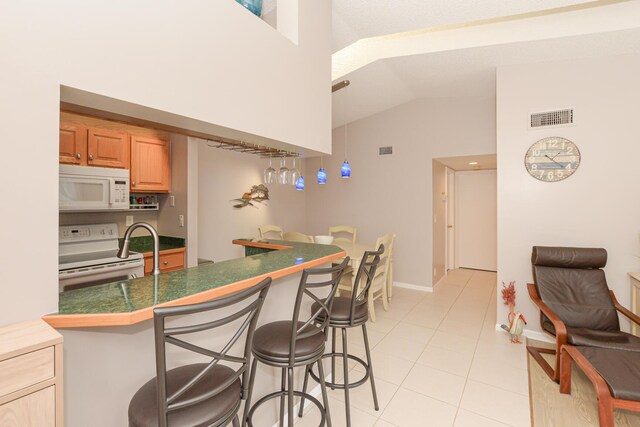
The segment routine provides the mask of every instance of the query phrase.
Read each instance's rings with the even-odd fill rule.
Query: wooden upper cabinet
[[[170,192],[170,141],[150,136],[131,135],[131,192]]]
[[[59,136],[59,163],[78,165],[87,165],[87,128],[79,125],[65,124],[61,124]]]
[[[87,165],[92,166],[129,169],[130,164],[130,146],[127,133],[111,130],[96,128],[88,128],[87,156]]]

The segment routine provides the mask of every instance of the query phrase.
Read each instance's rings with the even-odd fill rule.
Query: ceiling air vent
[[[393,147],[391,146],[387,146],[383,147],[379,147],[379,155],[388,155],[392,154],[393,150]]]
[[[537,113],[530,114],[530,128],[534,128],[550,126],[567,125],[574,123],[574,112],[573,108],[560,110]]]

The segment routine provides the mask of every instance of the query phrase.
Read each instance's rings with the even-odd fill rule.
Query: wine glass
[[[288,183],[295,186],[298,179],[301,176],[299,171],[296,167],[296,157],[293,157],[293,165],[292,169],[289,170],[288,179]]]
[[[281,184],[287,184],[288,182],[289,169],[286,166],[286,158],[283,156],[281,160],[281,166],[278,172],[278,183]]]
[[[264,182],[267,184],[271,184],[275,182],[276,180],[276,171],[272,166],[272,159],[273,158],[269,157],[269,166],[265,169],[263,179],[264,177]]]

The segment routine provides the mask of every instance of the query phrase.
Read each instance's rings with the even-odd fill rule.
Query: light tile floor
[[[374,371],[380,407],[379,411],[374,410],[371,389],[368,383],[351,390],[352,427],[454,426],[458,427],[509,426],[530,426],[525,345],[511,344],[506,333],[496,331],[496,273],[459,269],[450,272],[432,294],[395,287],[389,311],[384,312],[381,305],[376,305],[377,322],[368,324]],[[345,426],[344,394],[342,390],[329,390],[333,426]],[[349,351],[363,358],[362,333],[353,329],[349,334]],[[320,416],[316,408],[309,407],[304,417],[297,420],[296,427],[318,426]],[[350,378],[356,378],[364,370],[358,365],[350,363]],[[338,364],[338,372],[342,372],[342,365]]]

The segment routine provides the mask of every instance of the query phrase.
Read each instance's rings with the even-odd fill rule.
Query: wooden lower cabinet
[[[62,336],[42,320],[31,321],[0,327],[0,427],[63,427],[63,361]]]
[[[185,269],[185,248],[179,248],[177,249],[173,249],[160,251],[159,256],[159,265],[161,272],[167,272]],[[153,269],[153,255],[150,251],[144,254],[144,270],[145,276],[150,275]]]

